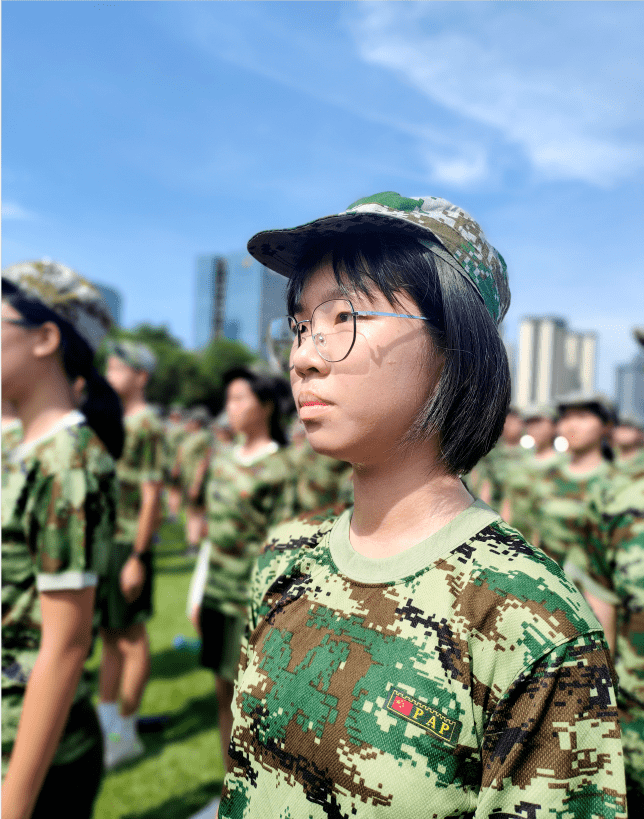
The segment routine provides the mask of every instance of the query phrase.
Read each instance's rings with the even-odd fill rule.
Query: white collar
[[[35,447],[64,429],[84,423],[86,419],[83,413],[78,410],[72,410],[55,423],[51,428],[37,439],[19,444],[11,453],[11,460],[15,462],[24,459],[30,452]]]

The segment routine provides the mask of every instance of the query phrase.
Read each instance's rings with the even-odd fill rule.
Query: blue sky
[[[612,393],[615,365],[634,357],[630,327],[644,323],[644,130],[642,122],[644,4],[625,2],[155,2],[6,2],[2,3],[2,264],[46,256],[67,263],[88,277],[119,288],[124,298],[124,324],[164,323],[189,346],[193,343],[195,257],[199,254],[236,252],[257,230],[295,225],[340,210],[359,197],[389,189],[408,196],[441,195],[472,213],[508,262],[513,301],[504,327],[507,340],[516,341],[518,322],[525,315],[561,315],[576,329],[599,333],[598,387]]]

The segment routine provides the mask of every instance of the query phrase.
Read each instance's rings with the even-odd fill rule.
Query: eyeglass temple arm
[[[352,315],[359,316],[365,316],[369,315],[391,317],[399,317],[429,321],[427,317],[418,316],[414,315],[385,312],[369,311],[354,311]]]

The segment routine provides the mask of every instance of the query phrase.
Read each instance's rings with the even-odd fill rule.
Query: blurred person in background
[[[181,442],[187,434],[185,426],[182,407],[175,403],[170,409],[164,432],[164,455],[165,459],[164,480],[167,496],[168,519],[172,522],[177,520],[180,512],[182,500],[180,466],[178,459],[178,452]]]
[[[617,455],[615,464],[618,470],[628,473],[639,474],[644,466],[644,420],[634,415],[622,415],[613,430],[611,440]]]
[[[108,769],[142,754],[145,750],[136,730],[138,712],[150,671],[149,642],[145,623],[152,616],[153,570],[152,540],[158,525],[163,462],[163,429],[157,415],[145,401],[145,388],[157,362],[147,346],[125,339],[110,344],[106,376],[123,403],[126,438],[122,455],[117,464],[119,492],[115,541],[105,579],[100,585],[98,600],[103,648],[99,676],[99,696],[98,713],[105,740],[105,764]]]
[[[343,212],[290,229],[264,231],[249,240],[249,254],[288,279],[287,301],[292,332],[291,385],[309,440],[315,451],[353,464],[355,505],[338,516],[293,520],[272,530],[253,574],[249,621],[236,683],[230,755],[234,766],[224,782],[219,818],[280,816],[307,817],[480,817],[625,816],[625,788],[615,690],[608,650],[599,624],[580,593],[542,551],[532,547],[483,502],[474,500],[461,480],[501,435],[511,391],[507,356],[497,328],[510,303],[505,263],[469,214],[438,197],[408,198],[390,191],[359,200]]]
[[[226,770],[230,769],[228,750],[231,726],[231,704],[243,630],[246,624],[251,569],[270,527],[288,515],[289,484],[293,482],[293,469],[286,448],[286,440],[279,411],[281,393],[275,377],[244,367],[237,367],[224,374],[226,397],[225,409],[229,423],[242,442],[227,451],[216,450],[208,471],[206,493],[208,539],[202,548],[207,552],[207,569],[192,599],[191,619],[202,639],[201,663],[215,673],[222,755]]]
[[[527,408],[523,413],[526,435],[530,437],[533,446],[526,450],[525,457],[518,459],[516,464],[506,472],[501,509],[501,516],[529,540],[534,542],[536,533],[535,499],[534,488],[546,471],[563,462],[563,456],[553,447],[557,432],[557,412],[553,406],[545,404]]]
[[[535,486],[534,505],[539,545],[575,580],[575,566],[584,565],[580,534],[583,529],[584,514],[590,491],[595,483],[613,479],[614,471],[609,441],[615,418],[614,407],[607,397],[599,393],[582,392],[572,394],[559,400],[557,406],[558,419],[557,432],[569,442],[564,461],[547,470]]]
[[[97,289],[71,269],[54,261],[16,263],[2,272],[2,393],[22,423],[22,439],[3,462],[2,504],[2,815],[7,819],[40,819],[56,812],[71,819],[89,819],[103,773],[102,735],[91,702],[91,684],[81,673],[92,644],[92,622],[98,574],[112,547],[117,489],[114,459],[121,454],[124,433],[119,398],[93,366],[94,353],[112,323],[108,306]],[[79,412],[73,382],[81,376],[85,382],[85,398]]]
[[[186,504],[186,538],[187,544],[186,555],[192,557],[199,553],[199,545],[206,533],[205,510],[205,474],[211,457],[213,446],[213,437],[209,428],[210,414],[206,406],[197,406],[188,411],[185,425],[186,433],[182,439],[178,451],[178,462],[180,466],[180,480],[182,495]]]

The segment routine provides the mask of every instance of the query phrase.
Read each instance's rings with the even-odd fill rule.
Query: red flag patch
[[[448,717],[434,708],[396,689],[392,689],[386,703],[386,709],[423,729],[436,738],[440,739],[451,745],[456,745],[462,726],[461,722]]]

